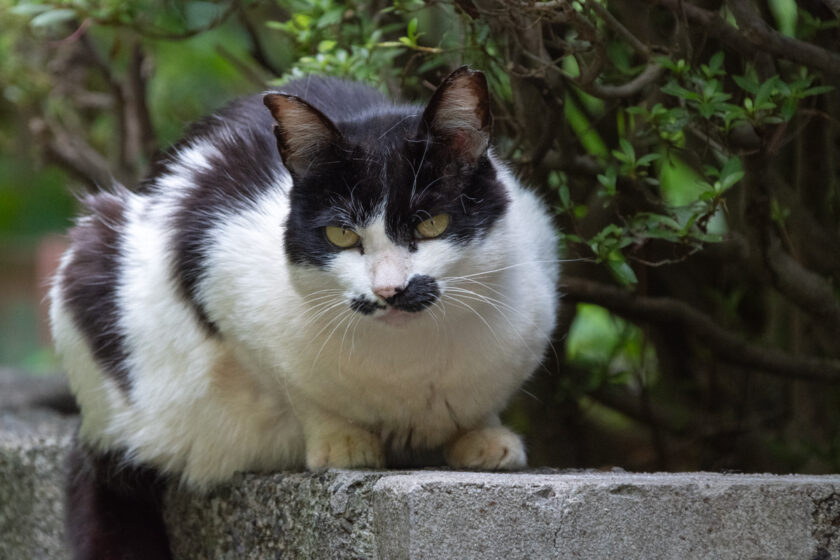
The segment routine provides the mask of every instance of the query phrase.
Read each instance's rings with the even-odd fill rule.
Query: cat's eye
[[[428,239],[437,237],[443,233],[447,228],[451,219],[448,214],[440,214],[421,222],[416,226],[416,230],[420,237]]]
[[[340,248],[350,248],[358,245],[360,239],[358,234],[351,230],[346,228],[334,226],[327,226],[324,231],[327,239],[334,245]]]

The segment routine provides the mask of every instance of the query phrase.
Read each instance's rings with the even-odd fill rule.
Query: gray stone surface
[[[33,408],[45,408],[64,413],[73,413],[77,411],[65,376],[61,374],[41,376],[28,375],[15,369],[0,366],[0,410],[27,410]]]
[[[168,496],[166,517],[173,549],[178,558],[203,559],[326,558],[374,558],[376,547],[373,529],[373,490],[376,484],[387,473],[363,471],[328,471],[314,474],[293,473],[272,475],[241,475],[232,482],[204,495],[174,489]]]
[[[64,472],[64,459],[70,444],[75,423],[54,413],[42,410],[12,411],[0,409],[0,560],[60,560],[69,557],[65,549],[63,528],[64,506],[63,486]]]
[[[748,559],[775,560],[840,558],[840,477],[755,475],[590,473],[550,475],[424,472],[410,476],[382,478],[374,488],[374,524],[378,558],[470,558],[647,559]]]
[[[175,487],[167,495],[166,517],[177,559],[328,558],[428,559],[443,558],[515,559],[520,558],[596,559],[840,560],[840,476],[725,475],[704,473],[652,474],[581,472],[540,472],[505,474],[437,471],[329,471],[318,473],[244,474],[204,495]],[[74,421],[43,411],[0,411],[0,560],[62,559],[68,556],[63,543],[63,459],[69,447]]]

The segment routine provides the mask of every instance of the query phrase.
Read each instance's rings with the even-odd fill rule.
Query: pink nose
[[[378,296],[384,299],[390,298],[397,294],[400,290],[400,288],[396,286],[387,285],[385,286],[378,286],[373,288],[373,292]]]

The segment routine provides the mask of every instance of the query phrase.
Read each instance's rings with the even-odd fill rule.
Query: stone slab
[[[505,560],[532,558],[588,559],[840,560],[840,476],[725,475],[708,473],[654,474],[544,471],[508,474],[444,471],[355,471],[333,470],[316,473],[243,474],[205,494],[174,487],[167,495],[166,518],[177,559],[325,558],[432,559],[442,558]],[[62,559],[69,557],[63,542],[63,466],[76,422],[46,411],[0,411],[0,560]]]
[[[554,558],[561,559],[700,559],[823,560],[840,557],[840,476],[725,475],[708,473],[668,474],[599,473],[563,474],[513,474],[422,472],[407,476],[382,478],[374,488],[374,526],[378,558],[396,559],[421,558],[498,559]]]
[[[69,448],[76,422],[47,411],[35,410],[12,412],[0,409],[0,560],[61,560],[69,557],[64,540],[63,522],[64,516],[64,459]]]

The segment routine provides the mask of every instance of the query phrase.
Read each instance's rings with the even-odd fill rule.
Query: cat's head
[[[447,279],[479,271],[476,266],[493,260],[484,245],[486,237],[506,209],[510,199],[488,154],[491,120],[487,83],[483,74],[463,66],[446,77],[426,107],[381,105],[352,115],[334,122],[308,102],[296,96],[279,93],[266,95],[264,101],[276,120],[275,132],[281,157],[293,180],[284,246],[291,264],[303,272],[307,285],[302,288],[318,302],[319,291],[325,300],[335,295],[355,312],[399,324],[432,306],[447,290]]]

